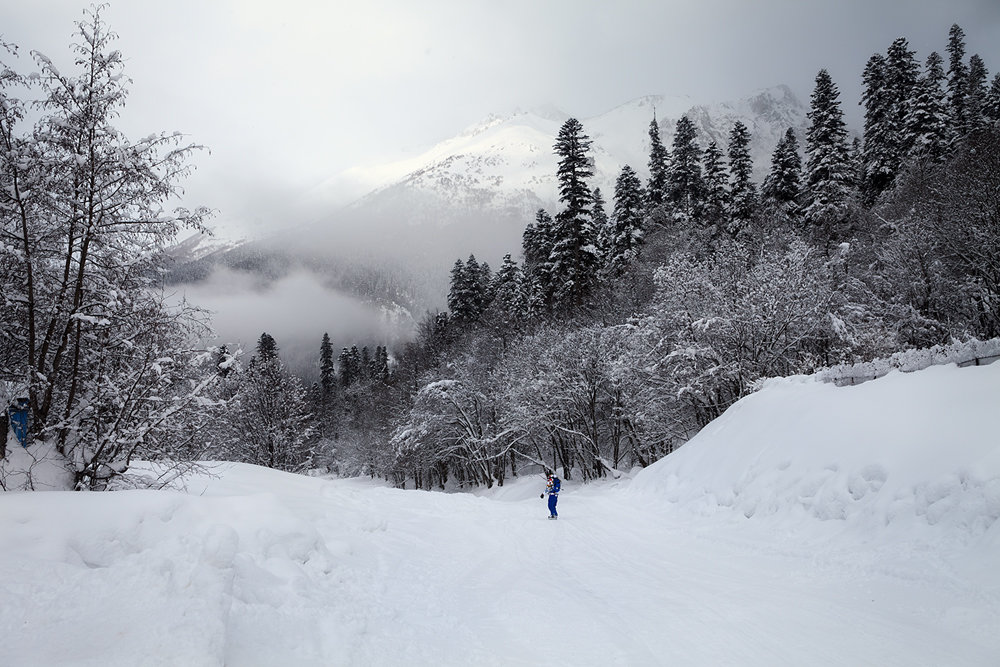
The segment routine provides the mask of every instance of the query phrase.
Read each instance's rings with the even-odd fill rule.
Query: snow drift
[[[855,386],[840,387],[808,377],[772,380],[760,391],[741,400],[678,451],[639,473],[631,486],[634,492],[652,493],[669,502],[703,514],[734,511],[740,517],[771,517],[786,522],[808,518],[839,521],[861,530],[876,531],[899,524],[936,527],[953,539],[971,540],[987,535],[1000,545],[997,523],[1000,513],[1000,364],[977,367],[936,366],[916,373],[891,372],[888,376]]]

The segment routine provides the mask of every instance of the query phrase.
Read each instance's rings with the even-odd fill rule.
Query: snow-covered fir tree
[[[732,236],[737,236],[749,226],[755,214],[758,204],[758,196],[756,185],[752,180],[753,163],[750,154],[750,133],[743,121],[736,121],[730,133],[728,148],[730,183],[727,232]]]
[[[978,54],[974,54],[969,59],[966,81],[966,133],[972,133],[983,129],[989,120],[986,114],[989,93],[988,84],[988,73],[984,61]]]
[[[650,124],[648,132],[650,143],[649,159],[648,166],[650,174],[646,189],[646,195],[647,209],[651,211],[663,205],[667,200],[669,184],[668,176],[670,156],[668,151],[662,142],[659,125],[654,113],[654,117]]]
[[[592,195],[588,182],[593,173],[590,155],[591,141],[578,120],[570,118],[561,127],[553,149],[559,159],[557,174],[559,186],[559,200],[563,207],[555,218],[554,242],[550,256],[554,281],[553,299],[555,310],[569,314],[587,305],[594,288],[599,260],[596,245],[596,233],[592,217]]]
[[[811,99],[811,107],[807,115],[810,121],[806,137],[806,161],[804,215],[822,244],[828,247],[831,242],[837,239],[838,229],[846,217],[851,195],[853,176],[846,139],[847,133],[839,98],[839,92],[827,70],[823,69],[818,73]]]
[[[953,144],[965,136],[967,127],[967,118],[965,98],[966,92],[967,67],[965,63],[965,33],[959,25],[953,24],[949,31],[949,39],[947,48],[949,59],[948,79],[947,83],[949,114],[949,142]]]
[[[890,128],[890,140],[892,147],[892,173],[894,178],[910,148],[906,131],[906,119],[912,108],[915,87],[919,73],[919,66],[915,58],[915,52],[910,49],[908,41],[904,38],[898,38],[892,43],[887,51],[885,63],[885,80]]]
[[[703,156],[703,164],[705,189],[702,216],[706,225],[720,230],[725,227],[725,218],[729,203],[729,195],[727,171],[722,152],[715,141],[710,141]]]
[[[1000,121],[1000,71],[994,75],[991,83],[986,102],[985,115],[994,122]]]
[[[697,130],[692,121],[685,114],[677,122],[671,153],[671,160],[669,174],[669,201],[674,218],[679,221],[693,221],[700,215],[704,194],[704,182],[701,167],[702,150],[697,140]]]
[[[936,51],[927,56],[924,73],[919,78],[915,87],[913,104],[906,122],[910,157],[938,162],[943,158],[946,150],[948,133],[948,117],[944,86],[945,76],[942,65],[944,60]]]
[[[762,189],[763,198],[776,204],[788,213],[794,212],[801,196],[801,157],[799,153],[798,140],[793,129],[789,127],[776,146],[772,154],[770,171],[764,181]]]
[[[893,99],[887,83],[888,79],[887,65],[885,57],[877,53],[871,56],[866,65],[863,75],[864,89],[862,95],[862,101],[865,107],[864,128],[864,141],[862,155],[864,179],[860,185],[866,205],[871,205],[879,195],[889,187],[895,175],[899,163],[893,113]]]
[[[643,189],[639,178],[630,166],[625,165],[621,170],[616,180],[613,211],[605,230],[606,239],[603,244],[605,248],[604,263],[605,271],[611,275],[620,275],[631,262],[638,256],[643,240],[644,202]]]

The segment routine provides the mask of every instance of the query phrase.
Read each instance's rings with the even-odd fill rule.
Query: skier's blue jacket
[[[549,495],[558,495],[560,489],[561,483],[558,477],[553,476],[548,479],[546,490]]]

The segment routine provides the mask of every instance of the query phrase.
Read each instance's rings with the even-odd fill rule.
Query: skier
[[[546,473],[547,480],[546,491],[541,494],[539,498],[545,498],[545,493],[549,493],[548,506],[550,513],[549,519],[558,519],[558,514],[556,510],[556,506],[558,499],[558,494],[560,490],[561,482],[552,472],[548,471]]]

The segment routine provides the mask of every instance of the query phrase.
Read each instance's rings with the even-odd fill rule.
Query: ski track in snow
[[[872,456],[867,443],[823,452],[770,443],[773,453],[715,459],[710,444],[724,432],[750,433],[749,416],[789,400],[781,387],[739,407],[677,455],[628,479],[586,485],[564,479],[557,521],[548,521],[541,477],[510,479],[504,487],[472,494],[397,490],[364,480],[333,480],[296,476],[244,465],[221,463],[215,476],[192,479],[187,493],[135,491],[106,494],[41,493],[0,495],[0,631],[0,665],[100,665],[264,666],[269,665],[528,665],[843,666],[995,666],[1000,655],[1000,521],[1000,467],[989,424],[956,412],[966,425],[964,455],[956,446],[917,475],[906,467],[921,453],[887,443]],[[819,403],[829,409],[838,401],[880,401],[876,386],[862,391],[820,389]],[[992,371],[961,371],[975,394],[997,395],[999,364]],[[924,375],[966,406],[970,401],[947,383],[959,375]],[[953,482],[944,460],[969,471],[961,482]],[[879,386],[915,386],[912,378],[894,378]],[[825,506],[847,510],[844,520]]]

